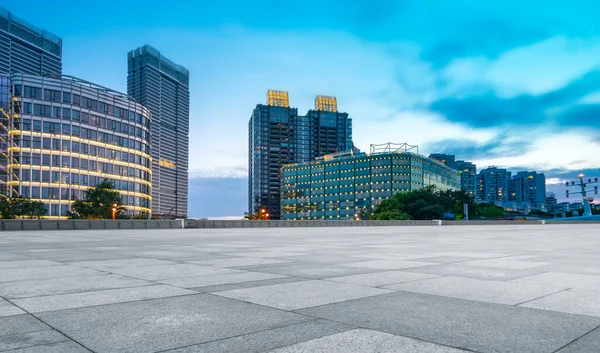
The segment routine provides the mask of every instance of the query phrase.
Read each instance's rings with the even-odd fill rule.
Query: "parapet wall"
[[[185,226],[187,228],[256,228],[303,227],[362,227],[385,226],[431,226],[454,225],[497,225],[520,224],[541,224],[541,221],[444,221],[440,220],[420,221],[413,220],[405,221],[376,221],[372,220],[364,221],[325,221],[321,220],[309,221],[247,221],[225,220],[191,220],[187,219]]]
[[[0,230],[10,231],[25,230],[75,230],[98,229],[157,229],[184,228],[185,220],[0,220]]]
[[[420,221],[413,220],[403,221],[326,221],[319,220],[311,221],[258,221],[178,219],[176,220],[0,220],[0,231],[37,230],[78,230],[101,229],[167,229],[200,228],[208,229],[223,228],[298,228],[321,227],[368,227],[391,226],[397,227],[402,226],[459,226],[482,225],[529,225],[552,224],[600,224],[599,221],[554,222],[546,220],[512,221],[487,221],[483,220],[471,221],[450,221],[442,220]]]

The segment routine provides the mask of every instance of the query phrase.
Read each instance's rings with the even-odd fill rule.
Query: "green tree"
[[[478,208],[473,196],[459,190],[438,190],[433,186],[429,186],[424,188],[402,193],[396,193],[391,197],[382,201],[378,207],[373,212],[371,219],[405,219],[424,220],[441,219],[449,215],[456,219],[462,219],[465,217],[463,207],[465,204],[469,205],[469,218],[473,219],[477,217]]]
[[[371,219],[371,217],[373,209],[370,207],[364,207],[360,209],[358,213],[358,220],[367,220]]]
[[[553,215],[547,212],[541,210],[535,209],[533,211],[532,209],[529,213],[530,216],[547,217],[552,217]]]
[[[38,219],[46,215],[46,210],[43,203],[40,201],[34,201],[28,198],[18,197],[6,198],[0,200],[0,216],[5,219],[26,218],[32,219],[36,218]]]
[[[68,217],[74,219],[112,219],[113,215],[113,208],[116,208],[115,217],[119,218],[124,209],[121,198],[118,192],[114,190],[113,184],[107,179],[105,179],[95,187],[90,187],[86,192],[86,197],[82,200],[78,200],[73,203],[71,209],[67,214]]]
[[[411,220],[412,218],[407,214],[401,211],[385,211],[375,214],[373,214],[370,218],[370,219],[375,220]]]
[[[504,214],[504,209],[501,207],[491,204],[480,204],[478,208],[478,212],[480,217],[485,218],[493,218],[502,217]]]

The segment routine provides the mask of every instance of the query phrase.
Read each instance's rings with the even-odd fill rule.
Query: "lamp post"
[[[116,219],[117,205],[118,204],[114,203],[112,209],[112,219],[114,220]]]

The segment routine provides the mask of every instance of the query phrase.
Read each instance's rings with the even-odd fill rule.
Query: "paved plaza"
[[[0,352],[46,353],[111,352],[275,352],[279,353],[314,352],[358,353],[421,352],[447,353],[470,352],[600,352],[600,225],[570,225],[318,228],[127,230],[0,232]]]

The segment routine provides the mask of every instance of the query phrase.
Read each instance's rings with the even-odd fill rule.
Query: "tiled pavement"
[[[39,232],[0,232],[0,352],[233,352],[342,352],[432,352],[436,353],[471,352],[600,352],[600,227],[596,225],[531,225],[521,226],[235,229],[146,230]]]

